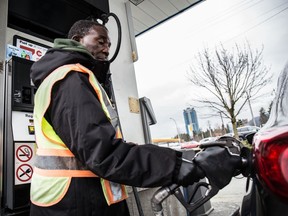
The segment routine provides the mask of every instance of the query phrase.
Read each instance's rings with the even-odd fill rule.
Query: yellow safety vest
[[[33,204],[40,206],[50,206],[59,202],[65,195],[69,187],[72,177],[97,177],[94,173],[89,170],[75,158],[73,154],[67,147],[56,133],[52,127],[44,117],[45,113],[49,106],[51,98],[52,86],[58,81],[64,79],[67,74],[72,71],[76,71],[81,73],[85,73],[89,75],[89,81],[94,89],[98,97],[102,107],[106,115],[116,130],[116,138],[122,138],[118,123],[118,117],[116,112],[113,108],[108,97],[103,89],[96,79],[92,71],[79,64],[71,64],[59,67],[48,76],[47,76],[38,89],[35,96],[34,118],[36,142],[38,147],[36,161],[34,165],[34,170],[31,183],[30,197]],[[108,205],[124,200],[128,197],[125,186],[105,180],[101,178],[102,189]]]

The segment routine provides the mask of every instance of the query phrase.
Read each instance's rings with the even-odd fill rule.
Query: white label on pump
[[[33,113],[29,112],[13,111],[12,112],[12,127],[13,137],[14,141],[35,141],[34,128]]]

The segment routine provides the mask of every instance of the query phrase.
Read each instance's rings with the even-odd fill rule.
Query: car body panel
[[[285,67],[280,76],[279,75],[276,95],[274,99],[269,118],[264,127],[262,128],[254,135],[253,140],[249,137],[248,141],[253,141],[252,146],[253,162],[254,172],[250,174],[253,181],[250,193],[246,196],[244,198],[241,215],[272,216],[288,216],[288,175],[287,177],[288,169],[288,121],[288,63]]]

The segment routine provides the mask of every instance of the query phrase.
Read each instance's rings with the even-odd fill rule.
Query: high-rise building
[[[193,133],[191,132],[198,133],[200,132],[198,121],[198,120],[196,112],[194,108],[186,108],[183,112],[184,119],[185,123],[186,133],[193,137]]]

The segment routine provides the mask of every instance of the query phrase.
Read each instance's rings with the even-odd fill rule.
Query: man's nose
[[[104,54],[105,52],[105,54],[108,58],[109,54],[110,48],[107,44],[106,47],[105,45],[102,51]]]

